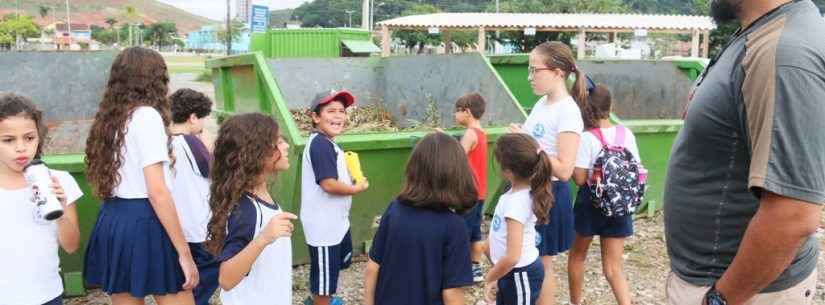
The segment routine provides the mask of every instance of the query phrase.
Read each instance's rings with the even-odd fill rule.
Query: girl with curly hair
[[[98,285],[110,296],[113,304],[142,304],[145,296],[151,295],[159,305],[172,304],[194,304],[191,289],[198,285],[199,276],[182,230],[168,186],[172,157],[167,129],[169,122],[170,103],[167,97],[169,79],[164,59],[155,51],[138,47],[123,50],[113,62],[104,96],[94,120],[86,145],[86,168],[87,178],[98,197],[104,200],[90,237],[85,259],[83,276],[87,284]]]
[[[267,188],[268,178],[289,168],[288,152],[289,144],[280,136],[278,124],[270,117],[255,112],[236,116],[225,121],[219,130],[214,153],[214,160],[210,175],[212,179],[210,205],[213,216],[208,226],[209,237],[205,246],[220,260],[219,274],[220,298],[223,305],[262,304],[291,305],[292,281],[291,236],[294,227],[290,220],[298,219],[295,215],[284,211],[282,207],[274,201]]]

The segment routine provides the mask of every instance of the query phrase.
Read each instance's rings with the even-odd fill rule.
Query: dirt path
[[[652,219],[640,219],[635,222],[636,235],[628,239],[625,248],[625,266],[631,287],[634,305],[661,305],[666,303],[664,289],[669,270],[664,237],[662,216],[660,215]],[[601,274],[601,263],[597,240],[591,248],[586,264],[585,305],[607,305],[616,303],[608,285]],[[359,256],[351,268],[343,272],[339,284],[339,296],[343,297],[347,305],[361,304],[363,284],[364,256]],[[294,290],[293,295],[293,305],[299,305],[308,294],[307,282],[308,278],[308,266],[299,266],[293,269]],[[568,300],[568,288],[566,272],[566,255],[557,257],[555,268],[558,284],[557,304],[565,304]],[[66,305],[98,305],[109,304],[107,298],[98,291],[92,291],[87,297],[67,299]],[[819,282],[814,304],[825,304],[825,256],[819,255]],[[468,289],[466,305],[476,305],[482,298],[482,287],[480,284]],[[825,249],[825,242],[823,234],[825,230],[825,216],[817,234],[820,240],[821,248]],[[212,305],[220,305],[215,296],[212,301]],[[150,300],[147,304],[153,304]]]

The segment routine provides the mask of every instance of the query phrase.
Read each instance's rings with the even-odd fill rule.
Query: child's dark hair
[[[193,113],[199,118],[203,118],[207,116],[211,113],[212,103],[211,99],[202,93],[188,88],[179,89],[170,96],[171,104],[172,119],[173,123],[183,123],[187,121]]]
[[[38,132],[38,144],[35,156],[35,158],[40,158],[46,137],[46,130],[44,122],[43,124],[42,112],[36,108],[31,100],[26,97],[12,93],[4,93],[0,92],[0,121],[10,117],[21,116],[34,121]]]
[[[277,148],[277,142],[280,135],[278,125],[271,117],[257,113],[249,113],[233,116],[221,124],[215,144],[214,156],[210,174],[211,180],[209,204],[212,212],[212,217],[208,225],[209,238],[206,245],[208,250],[217,255],[223,245],[226,235],[226,227],[229,215],[238,204],[243,195],[259,183],[265,168],[266,163]]]
[[[571,74],[575,76],[575,82],[570,93],[582,111],[583,120],[587,118],[586,109],[587,100],[586,75],[576,66],[576,60],[570,47],[563,43],[555,41],[550,42],[545,42],[536,47],[534,51],[544,59],[544,63],[548,68],[559,69],[564,72],[564,78],[567,79]]]
[[[588,98],[588,104],[586,105],[587,111],[583,111],[589,116],[584,120],[585,128],[588,129],[598,127],[598,121],[600,120],[609,118],[612,105],[612,99],[610,89],[605,85],[601,84],[597,84],[593,89]]]
[[[121,178],[118,171],[123,161],[122,148],[124,144],[127,123],[135,109],[141,106],[152,107],[160,113],[165,126],[169,126],[170,106],[168,95],[169,77],[164,59],[158,52],[140,47],[130,47],[119,53],[112,63],[108,81],[103,97],[94,119],[86,143],[85,158],[87,181],[94,187],[94,193],[100,198],[110,198],[115,186],[119,184]],[[169,146],[170,159],[174,162],[174,157]]]
[[[539,224],[545,224],[549,222],[548,214],[554,203],[554,199],[550,190],[552,182],[552,168],[550,160],[546,152],[541,149],[539,145],[533,138],[528,135],[519,133],[502,135],[497,141],[494,153],[495,159],[500,165],[502,170],[509,170],[516,178],[529,180],[531,189],[530,194],[533,200],[533,211],[537,218]]]
[[[456,110],[460,110],[469,109],[472,116],[476,119],[481,119],[485,111],[486,105],[484,98],[478,93],[474,92],[462,96],[457,100],[455,104]]]
[[[459,214],[463,214],[474,207],[478,198],[471,170],[462,147],[454,138],[447,134],[438,132],[427,135],[417,143],[406,166],[406,178],[401,193],[397,196],[401,202],[417,208],[423,208],[444,211],[452,210]]]

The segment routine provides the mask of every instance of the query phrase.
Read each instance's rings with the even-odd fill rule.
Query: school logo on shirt
[[[501,219],[498,215],[494,216],[491,224],[494,231],[497,232],[500,230],[501,226]]]
[[[538,123],[533,127],[532,134],[534,138],[541,138],[545,136],[546,130],[544,125],[540,123]]]

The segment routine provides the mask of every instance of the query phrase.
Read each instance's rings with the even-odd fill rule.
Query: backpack
[[[616,126],[616,137],[613,145],[607,144],[599,127],[587,131],[591,133],[602,143],[602,149],[599,153],[593,166],[591,179],[587,183],[591,194],[590,198],[595,207],[601,210],[602,214],[609,217],[619,217],[633,214],[636,208],[641,204],[645,188],[647,172],[639,162],[635,160],[630,151],[624,146],[625,130],[624,126]]]

